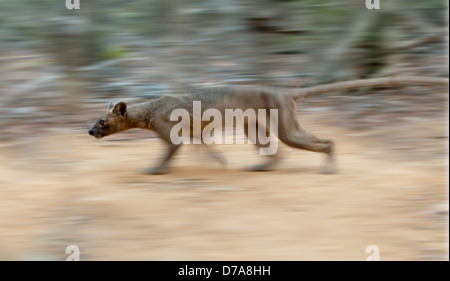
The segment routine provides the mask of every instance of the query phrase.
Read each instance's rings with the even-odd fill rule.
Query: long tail
[[[296,89],[292,91],[291,95],[295,100],[302,99],[317,95],[328,92],[358,88],[367,87],[380,86],[397,85],[401,84],[422,85],[449,85],[449,79],[447,78],[430,77],[412,76],[397,76],[393,77],[388,77],[356,80],[332,83],[328,84],[304,88]]]

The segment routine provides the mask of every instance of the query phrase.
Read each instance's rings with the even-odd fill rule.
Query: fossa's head
[[[110,102],[108,110],[96,121],[93,124],[89,130],[88,133],[96,138],[100,138],[116,133],[129,129],[129,125],[127,121],[127,107],[126,103],[122,102],[114,103],[115,102]]]

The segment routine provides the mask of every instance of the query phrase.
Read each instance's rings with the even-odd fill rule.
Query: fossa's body
[[[129,129],[136,128],[146,129],[155,131],[164,142],[168,143],[168,151],[159,165],[146,172],[158,174],[166,172],[170,160],[182,144],[173,144],[170,136],[172,129],[178,122],[169,120],[172,112],[177,109],[185,109],[193,118],[193,101],[200,101],[202,113],[208,109],[215,109],[224,115],[226,109],[240,109],[244,110],[251,109],[257,111],[261,109],[278,109],[278,128],[277,137],[284,143],[291,147],[317,152],[321,152],[327,154],[327,165],[321,170],[326,173],[331,173],[335,171],[334,158],[334,144],[331,140],[319,138],[305,131],[297,121],[295,100],[326,92],[370,86],[378,86],[388,84],[410,83],[422,85],[448,84],[448,79],[442,78],[402,77],[392,77],[350,81],[294,90],[285,89],[281,90],[265,88],[239,87],[202,90],[176,96],[163,96],[154,100],[129,106],[125,102],[111,103],[108,110],[92,126],[88,133],[97,138],[103,137]],[[271,170],[279,158],[278,154],[267,156],[268,162],[255,166],[251,169],[262,171]],[[244,124],[244,132],[248,137],[248,125],[256,125],[262,121],[257,119],[249,120]],[[268,144],[261,144],[257,137],[250,140],[261,148]],[[210,151],[215,158],[224,163],[224,158],[220,155]],[[201,127],[207,126],[208,122],[201,122]]]

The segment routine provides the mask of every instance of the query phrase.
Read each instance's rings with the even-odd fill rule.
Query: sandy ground
[[[44,136],[0,143],[0,259],[64,260],[68,256],[65,252],[67,245],[78,245],[82,260],[364,260],[370,255],[365,252],[368,245],[378,245],[381,260],[448,260],[448,160],[445,148],[448,138],[442,137],[444,121],[425,121],[400,131],[357,131],[329,125],[329,123],[305,119],[306,127],[316,135],[334,139],[337,145],[339,174],[323,175],[318,172],[324,161],[324,155],[281,147],[285,159],[274,172],[246,172],[245,166],[263,161],[252,145],[219,145],[218,149],[228,157],[229,165],[225,169],[209,157],[202,146],[184,146],[176,158],[170,174],[153,176],[139,173],[141,169],[155,164],[164,150],[161,140],[146,137],[149,133],[133,131],[98,141],[89,137],[84,130],[51,130]],[[387,135],[395,132],[397,141],[408,139],[408,146],[393,150]],[[428,146],[416,133],[421,128],[426,131]]]

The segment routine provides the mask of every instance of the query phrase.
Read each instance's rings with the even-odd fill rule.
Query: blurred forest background
[[[367,10],[363,0],[293,0],[277,1],[215,0],[211,1],[137,0],[132,1],[110,0],[81,1],[81,10],[66,10],[65,1],[43,0],[24,0],[20,1],[0,0],[0,67],[1,103],[5,108],[0,114],[1,123],[28,118],[54,124],[63,115],[68,119],[84,110],[82,104],[102,102],[114,98],[147,98],[167,93],[183,92],[192,88],[238,84],[254,84],[289,87],[296,87],[343,80],[394,75],[448,76],[447,35],[448,2],[442,0],[420,1],[382,1],[380,10]]]
[[[328,94],[299,102],[299,120],[316,134],[336,141],[340,174],[325,176],[317,174],[320,156],[290,148],[288,160],[278,170],[261,175],[242,171],[241,166],[259,161],[253,150],[238,145],[225,147],[230,164],[228,169],[215,166],[196,152],[181,154],[170,174],[158,176],[141,175],[138,170],[156,161],[163,149],[160,143],[148,138],[149,132],[132,131],[98,141],[88,136],[87,130],[113,99],[134,103],[167,94],[181,94],[192,88],[246,84],[285,87],[301,87],[336,81],[396,75],[448,77],[448,0],[380,0],[380,10],[368,10],[363,0],[81,0],[81,10],[66,10],[65,0],[0,0],[0,259],[64,260],[64,247],[73,244],[80,246],[82,259],[216,260],[220,259],[277,260],[334,259],[365,260],[365,246],[374,244],[380,246],[383,260],[448,260],[448,88],[440,86],[421,87],[409,85],[370,88]]]

